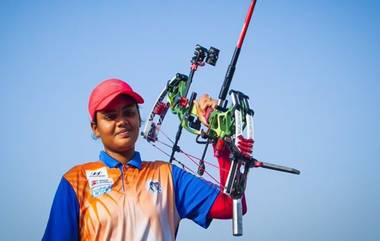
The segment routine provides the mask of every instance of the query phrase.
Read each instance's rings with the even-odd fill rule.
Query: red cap
[[[121,94],[125,94],[133,99],[139,104],[144,103],[144,100],[138,93],[134,92],[132,88],[125,82],[121,80],[117,79],[108,79],[98,84],[93,90],[90,96],[88,108],[91,119],[92,120],[94,119],[96,111],[104,109],[114,98]]]

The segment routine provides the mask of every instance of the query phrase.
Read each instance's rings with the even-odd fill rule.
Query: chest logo
[[[150,192],[157,193],[161,193],[162,191],[161,185],[160,182],[156,181],[151,181],[153,180],[147,182],[147,188]]]
[[[113,182],[112,178],[109,178],[107,171],[105,167],[104,167],[94,170],[86,170],[86,175],[91,192],[94,197],[96,197],[100,196],[105,193],[110,192],[112,189]]]

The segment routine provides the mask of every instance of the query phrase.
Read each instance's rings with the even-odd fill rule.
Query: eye
[[[117,117],[117,113],[111,112],[107,113],[104,113],[103,115],[105,120],[112,121],[110,120],[115,120]]]

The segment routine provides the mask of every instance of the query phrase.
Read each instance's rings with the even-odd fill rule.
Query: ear
[[[141,128],[142,122],[140,111],[138,104],[136,102],[136,107],[139,117],[139,128]]]
[[[93,121],[90,123],[93,134],[93,135],[95,138],[99,138],[100,134],[98,130],[97,124]]]

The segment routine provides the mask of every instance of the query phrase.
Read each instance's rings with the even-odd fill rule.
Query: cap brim
[[[128,93],[122,93],[120,94],[124,94],[131,97],[132,98],[139,104],[143,104],[144,103],[144,99],[138,94],[135,92],[130,93],[130,92]]]
[[[144,103],[144,99],[138,94],[135,92],[117,92],[113,94],[112,94],[104,99],[102,101],[97,107],[95,111],[97,111],[105,109],[117,96],[121,95],[125,95],[131,97],[135,102],[139,104],[143,104]]]

